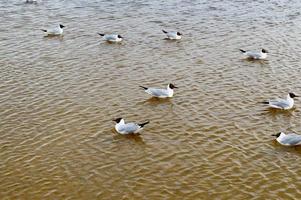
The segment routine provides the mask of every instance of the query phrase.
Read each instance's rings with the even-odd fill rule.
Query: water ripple
[[[300,62],[299,21],[301,4],[297,1],[283,1],[263,2],[258,0],[247,2],[239,0],[207,1],[193,2],[184,0],[175,2],[117,1],[50,1],[44,0],[37,4],[26,4],[16,0],[0,2],[0,12],[4,13],[1,25],[0,48],[0,119],[0,195],[1,199],[184,199],[266,199],[301,199],[301,189],[298,181],[300,153],[300,148],[286,148],[277,144],[270,135],[280,130],[300,132],[300,100],[296,100],[296,109],[286,112],[269,110],[258,102],[280,95],[284,97],[288,91],[300,92]],[[113,129],[112,119],[122,116],[128,121],[151,120],[140,136],[120,136]],[[159,100],[150,98],[138,85],[164,87],[171,82],[179,86],[173,99]],[[238,48],[259,49],[263,47],[271,52],[268,61],[259,62],[243,60]],[[125,37],[125,41],[118,46],[105,43],[96,32],[119,33]],[[45,37],[39,29],[57,25],[59,23],[66,25],[64,37]],[[184,39],[176,42],[166,41],[161,29],[178,30],[184,33]]]

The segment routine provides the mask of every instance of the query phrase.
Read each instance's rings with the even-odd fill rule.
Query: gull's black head
[[[170,89],[179,88],[177,87],[171,83],[170,82],[169,86]]]
[[[289,93],[289,95],[291,98],[298,97],[298,96],[293,93]]]
[[[121,118],[117,118],[112,121],[115,121],[117,123],[118,123],[123,119]]]
[[[274,135],[277,139],[281,134],[283,132],[278,132],[280,133],[272,134],[273,137]]]
[[[60,25],[59,24],[60,28],[64,28],[65,26],[61,24]]]
[[[180,36],[183,34],[179,32],[178,33],[177,31],[177,35]]]
[[[116,36],[119,38],[124,38],[120,35]]]
[[[265,49],[262,49],[261,52],[263,53],[267,53],[269,52]]]

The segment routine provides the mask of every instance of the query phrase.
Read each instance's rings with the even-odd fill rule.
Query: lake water
[[[206,199],[301,199],[301,148],[287,148],[277,144],[271,134],[281,131],[292,131],[301,133],[301,99],[296,100],[295,109],[283,112],[270,110],[259,102],[275,97],[284,97],[291,91],[301,95],[301,70],[300,66],[301,48],[301,2],[297,0],[253,1],[237,0],[187,1],[152,1],[44,0],[36,4],[26,4],[20,0],[1,0],[0,7],[0,199],[7,199]],[[122,136],[115,133],[113,118],[124,117],[126,121],[142,122],[150,119],[140,136]],[[164,100],[151,99],[139,86],[165,87],[170,82],[178,86],[173,98]],[[265,48],[270,52],[267,61],[247,61],[239,52],[239,48],[254,50]],[[41,29],[60,24],[66,25],[63,37],[45,37]],[[103,41],[98,33],[120,33],[126,39],[120,44],[109,44]],[[183,40],[174,42],[164,40],[163,29],[183,32]]]

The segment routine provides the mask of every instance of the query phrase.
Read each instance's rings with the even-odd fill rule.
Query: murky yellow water
[[[301,100],[296,100],[296,109],[286,112],[275,112],[258,103],[275,96],[285,97],[289,90],[301,95],[301,40],[301,4],[299,0],[253,1],[229,0],[219,1],[149,1],[45,0],[38,4],[25,4],[18,0],[0,0],[0,7],[0,163],[0,199],[201,199],[301,199],[301,148],[285,148],[277,144],[270,135],[281,130],[301,132]],[[118,135],[114,130],[112,119],[123,116],[128,121],[150,121],[140,136],[127,137]],[[140,89],[139,85],[162,87],[171,82],[180,87],[173,98],[168,100],[153,100]],[[267,61],[257,62],[243,60],[238,48],[259,49],[263,47],[271,52]],[[65,24],[65,35],[61,38],[45,38],[40,30],[59,23]],[[119,33],[126,38],[121,45],[108,44],[102,41],[96,32]],[[163,28],[167,30],[178,30],[184,33],[183,41],[175,42],[164,41]]]

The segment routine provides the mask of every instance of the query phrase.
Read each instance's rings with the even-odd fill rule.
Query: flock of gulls
[[[118,133],[124,135],[133,134],[137,134],[150,122],[148,121],[141,123],[132,123],[134,122],[126,123],[122,117],[112,120],[116,122],[115,129]],[[294,98],[299,97],[293,93],[288,93],[286,99],[275,99],[262,102],[263,104],[267,104],[270,108],[284,110],[288,110],[293,108],[294,104]],[[177,88],[173,83],[169,83],[165,89],[154,88],[142,86],[140,86],[144,91],[153,97],[158,98],[169,98],[173,97],[174,93],[174,89]],[[276,137],[277,142],[283,145],[288,146],[292,146],[301,145],[301,135],[296,134],[292,133],[285,134],[284,132],[279,132],[279,133],[271,135]],[[266,59],[268,55],[268,50],[262,49],[259,51],[248,51],[241,49],[239,49],[244,56],[248,59],[261,60]],[[118,43],[123,41],[123,37],[119,34],[110,34],[98,33],[104,40],[110,43]],[[49,29],[40,29],[48,36],[59,36],[63,34],[63,29],[65,26],[61,24],[57,25],[59,26]],[[162,30],[165,35],[166,33],[166,39],[173,40],[182,40],[182,33],[175,31],[168,31]],[[27,3],[36,3],[36,0],[26,0]]]

